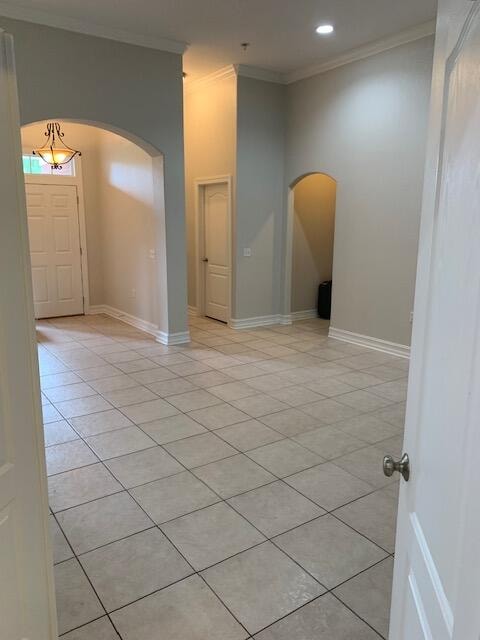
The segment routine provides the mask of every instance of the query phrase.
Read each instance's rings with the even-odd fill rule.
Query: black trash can
[[[320,318],[326,319],[330,319],[331,313],[332,280],[323,282],[319,285],[318,296],[318,313]]]

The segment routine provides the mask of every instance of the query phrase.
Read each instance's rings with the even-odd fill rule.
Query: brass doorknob
[[[408,481],[410,476],[410,463],[408,454],[405,453],[399,461],[395,461],[393,457],[389,455],[386,455],[383,460],[383,470],[386,477],[391,477],[396,470],[401,474],[405,481]]]

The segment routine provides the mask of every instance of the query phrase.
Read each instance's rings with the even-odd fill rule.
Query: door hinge
[[[76,197],[77,202],[77,206],[79,203],[79,197],[78,193]]]
[[[81,246],[80,249],[80,255],[83,256],[83,250]]]

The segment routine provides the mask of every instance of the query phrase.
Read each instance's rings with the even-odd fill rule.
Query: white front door
[[[429,141],[423,203],[406,426],[405,449],[411,460],[411,477],[408,483],[402,480],[400,496],[390,634],[390,640],[480,640],[480,467],[478,460],[480,449],[480,0],[440,0],[434,64]]]
[[[35,315],[38,318],[44,318],[83,314],[83,298],[80,243],[78,208],[76,187],[71,185],[29,184],[27,178],[26,187],[28,222]]]
[[[205,185],[204,190],[204,248],[205,282],[205,315],[224,322],[228,321],[230,281],[229,250],[229,199],[227,183]]]
[[[0,639],[5,640],[55,640],[57,636],[52,561],[48,528],[48,510],[37,357],[36,353],[26,211],[21,156],[20,133],[12,44],[11,39],[0,30],[0,147],[3,151],[0,155],[0,407]]]

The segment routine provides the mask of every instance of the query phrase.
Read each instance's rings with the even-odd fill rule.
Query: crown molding
[[[434,20],[420,24],[391,36],[386,37],[351,50],[344,54],[321,63],[311,65],[291,72],[284,75],[284,81],[288,84],[316,75],[321,74],[333,69],[377,54],[420,39],[435,34],[436,21]]]
[[[286,77],[283,73],[257,67],[241,64],[236,64],[235,67],[237,75],[254,79],[270,82],[286,84]]]
[[[0,16],[48,26],[88,35],[158,50],[179,54],[183,54],[188,47],[187,43],[159,37],[154,37],[130,32],[120,29],[113,28],[55,14],[46,11],[14,5],[9,2],[0,1]]]
[[[185,94],[189,94],[204,88],[213,83],[229,78],[236,77],[237,73],[235,65],[228,65],[217,70],[198,79],[187,81],[184,84],[184,90]]]

